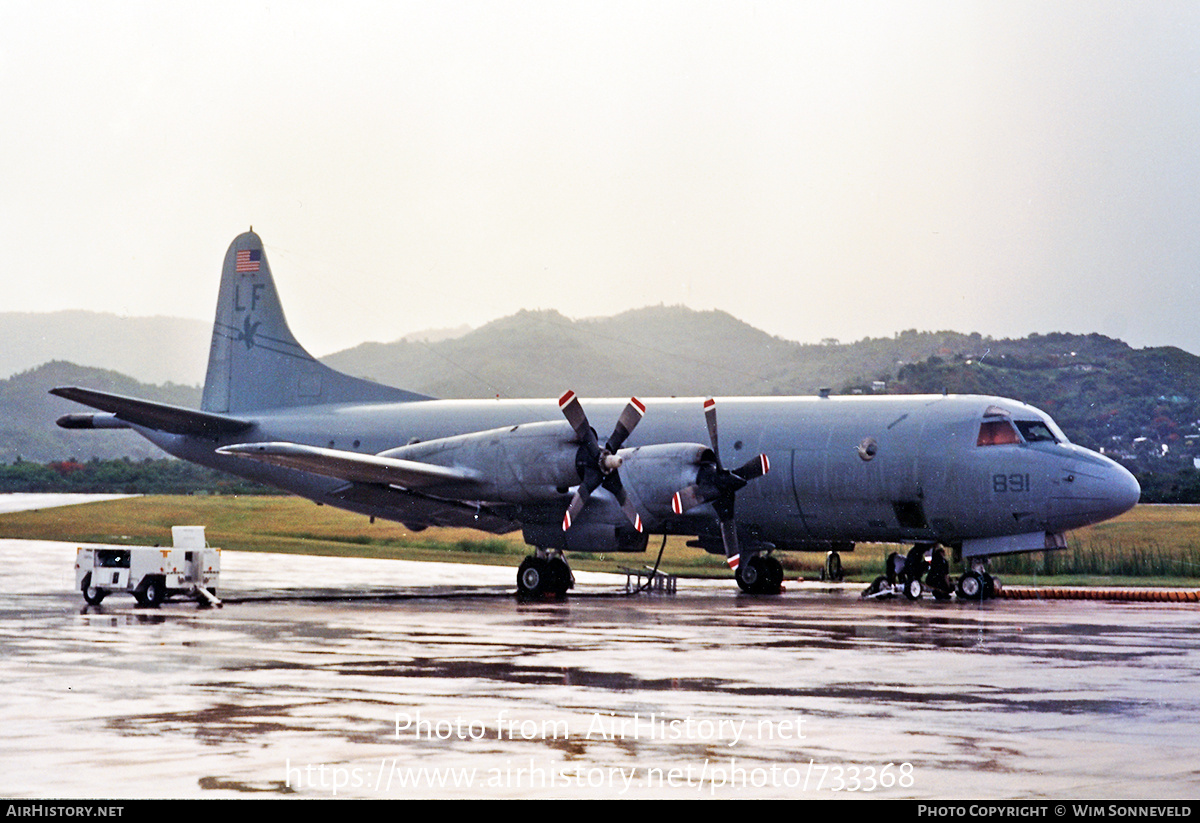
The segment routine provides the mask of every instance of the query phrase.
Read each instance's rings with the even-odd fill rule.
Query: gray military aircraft
[[[861,542],[912,542],[917,547],[948,546],[969,565],[956,585],[961,596],[978,600],[989,592],[988,556],[1064,547],[1063,532],[1114,517],[1136,505],[1141,491],[1131,473],[1107,458],[1070,443],[1049,415],[1012,399],[977,396],[822,396],[709,399],[589,400],[585,405],[572,391],[555,400],[439,400],[342,374],[317,361],[297,342],[287,326],[261,240],[252,230],[234,239],[225,259],[200,411],[76,387],[53,388],[52,393],[105,412],[65,415],[57,423],[66,428],[131,428],[172,455],[272,485],[320,503],[403,523],[411,529],[452,525],[503,534],[520,528],[533,550],[518,571],[518,589],[523,595],[563,594],[574,584],[564,551],[645,552],[649,533],[687,535],[711,553],[724,554],[743,591],[777,594],[784,575],[775,550],[846,550]],[[601,444],[590,421],[615,421],[611,436]]]

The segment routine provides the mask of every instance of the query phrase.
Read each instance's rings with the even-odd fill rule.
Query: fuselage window
[[[1057,442],[1058,439],[1048,425],[1041,421],[1016,421],[1016,425],[1026,442],[1030,443],[1041,442]]]
[[[989,446],[1013,444],[1021,443],[1016,431],[1008,420],[986,420],[982,422],[977,440],[977,446]]]

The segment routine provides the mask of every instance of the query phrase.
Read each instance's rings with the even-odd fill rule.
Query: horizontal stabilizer
[[[111,413],[118,419],[134,425],[178,435],[190,435],[214,438],[249,430],[253,425],[252,421],[150,401],[76,387],[60,387],[50,390],[51,394]],[[67,415],[66,424],[61,419],[58,424],[68,428],[77,427],[77,419]],[[93,427],[114,428],[113,424]]]
[[[377,456],[284,442],[234,444],[217,450],[219,454],[229,455],[359,483],[393,485],[411,489],[417,489],[451,485],[474,484],[478,478],[469,471],[444,467],[415,461]]]

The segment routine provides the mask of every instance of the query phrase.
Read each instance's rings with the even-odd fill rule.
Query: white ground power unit
[[[99,605],[107,595],[117,592],[131,593],[142,607],[155,607],[171,597],[185,597],[206,605],[221,605],[216,596],[220,572],[220,549],[206,546],[203,526],[176,526],[172,528],[173,543],[172,547],[124,546],[82,546],[77,549],[76,570],[76,583],[88,605]]]

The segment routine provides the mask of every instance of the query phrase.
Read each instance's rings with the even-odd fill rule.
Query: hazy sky
[[[804,341],[885,336],[907,328],[975,331],[1000,337],[1054,331],[1102,332],[1138,345],[1175,345],[1200,354],[1200,2],[595,2],[19,2],[0,0],[0,256],[4,267],[0,311],[46,311],[67,308],[211,318],[224,250],[251,223],[264,241],[293,330],[317,354],[432,327],[477,325],[524,308],[553,308],[575,318],[660,303],[723,309],[773,334]]]

